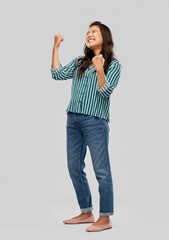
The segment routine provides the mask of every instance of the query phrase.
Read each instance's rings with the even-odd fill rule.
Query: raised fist
[[[62,43],[64,39],[62,35],[54,35],[54,47],[55,47],[59,48],[61,41]]]

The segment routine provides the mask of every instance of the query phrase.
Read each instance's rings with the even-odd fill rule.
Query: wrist
[[[100,68],[96,68],[96,71],[99,73],[104,73],[104,71],[103,67],[98,67]]]
[[[53,48],[53,50],[58,51],[58,49],[57,45],[54,45]]]

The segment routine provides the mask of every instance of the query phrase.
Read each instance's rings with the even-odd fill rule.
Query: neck
[[[94,52],[95,56],[100,54],[101,50],[102,49],[98,49],[94,50]]]

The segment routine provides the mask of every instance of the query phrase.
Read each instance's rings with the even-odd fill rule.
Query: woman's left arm
[[[104,98],[109,97],[111,93],[112,93],[114,89],[117,85],[119,81],[120,77],[121,69],[121,64],[117,61],[115,61],[109,68],[109,69],[106,75],[105,76],[104,70],[105,69],[101,68],[96,69],[98,81],[97,84],[97,90]]]

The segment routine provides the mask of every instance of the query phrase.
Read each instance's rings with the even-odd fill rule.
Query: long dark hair
[[[101,54],[102,54],[104,59],[105,59],[104,65],[103,66],[105,75],[108,71],[108,69],[110,64],[113,60],[117,60],[117,58],[116,58],[113,50],[114,44],[112,37],[111,31],[110,30],[107,26],[103,24],[99,21],[95,21],[91,23],[89,27],[90,27],[94,25],[98,25],[99,27],[103,38],[102,49],[100,53]],[[92,58],[95,56],[93,50],[87,47],[86,43],[85,43],[83,51],[84,51],[84,56],[80,58],[79,58],[73,71],[74,72],[77,67],[78,69],[78,80],[81,78],[84,73],[84,71],[88,68],[91,63]],[[96,71],[97,70],[93,71],[96,72]],[[79,63],[80,61],[80,65]]]

